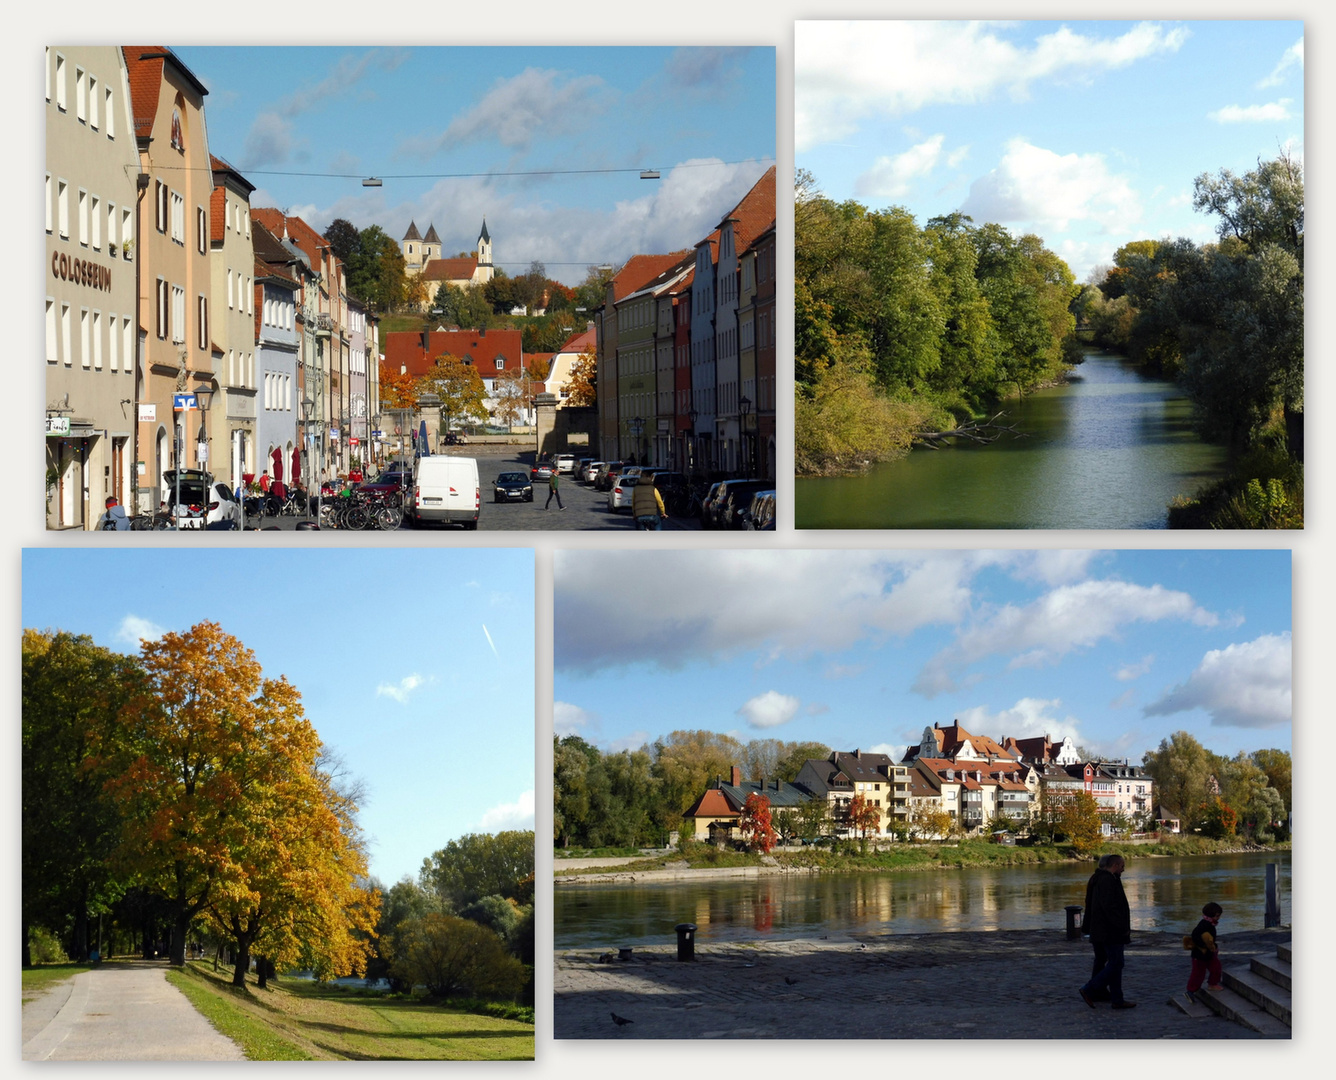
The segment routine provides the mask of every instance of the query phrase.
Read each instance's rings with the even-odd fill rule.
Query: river
[[[789,939],[852,933],[924,933],[975,930],[1059,929],[1065,925],[1065,905],[1084,903],[1084,888],[1093,868],[1089,863],[1066,862],[1055,864],[882,873],[785,874],[762,878],[623,885],[557,885],[554,890],[554,940],[556,949],[601,948],[673,943],[676,923],[695,922],[701,941],[753,940],[759,936]],[[1265,865],[1273,861],[1279,865],[1282,923],[1290,923],[1290,851],[1269,853],[1133,859],[1122,877],[1135,929],[1189,932],[1200,917],[1201,906],[1213,899],[1225,908],[1220,931],[1260,929],[1264,922]]]
[[[796,480],[795,521],[796,528],[994,529],[1013,528],[1165,528],[1168,505],[1176,495],[1190,495],[1227,473],[1225,449],[1202,441],[1192,428],[1192,405],[1175,384],[1147,376],[1121,356],[1092,350],[1065,383],[1005,403],[1006,422],[1030,434],[1024,439],[1003,438],[987,445],[964,444],[939,450],[919,449],[859,476]]]

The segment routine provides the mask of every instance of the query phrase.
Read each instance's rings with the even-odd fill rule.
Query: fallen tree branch
[[[979,444],[986,444],[994,442],[1006,435],[1016,438],[1029,438],[1029,433],[1018,429],[1014,424],[998,423],[1005,416],[1005,412],[1000,412],[986,421],[974,421],[943,431],[919,432],[914,435],[914,444],[938,450],[943,445],[949,445],[951,440],[964,439]]]

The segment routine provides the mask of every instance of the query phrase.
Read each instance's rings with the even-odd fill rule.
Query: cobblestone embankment
[[[1068,941],[1061,930],[947,933],[928,935],[833,935],[824,939],[715,944],[697,937],[694,963],[676,962],[676,943],[635,949],[629,961],[599,959],[615,949],[558,951],[555,957],[554,1035],[559,1039],[1011,1039],[1251,1039],[1255,1033],[1219,1017],[1191,1019],[1167,1002],[1186,985],[1190,964],[1178,933],[1137,933],[1127,951],[1124,991],[1138,1008],[1114,1012],[1106,1003],[1091,1011],[1076,993],[1090,973],[1092,953],[1088,941]],[[1290,939],[1289,928],[1222,935],[1221,953],[1227,967],[1245,963],[1251,955],[1273,955],[1277,944]],[[611,1013],[632,1021],[618,1027]]]

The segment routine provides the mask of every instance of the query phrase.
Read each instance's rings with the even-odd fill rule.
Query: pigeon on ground
[[[610,1015],[615,1024],[620,1027],[633,1023],[630,1019],[619,1016],[613,1011]]]

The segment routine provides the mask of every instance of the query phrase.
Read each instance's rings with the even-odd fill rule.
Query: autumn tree
[[[1213,757],[1194,736],[1184,731],[1179,731],[1160,741],[1158,748],[1143,755],[1143,766],[1154,781],[1156,793],[1161,803],[1181,818],[1188,818],[1196,807],[1205,801],[1209,780],[1213,770]]]
[[[1089,792],[1081,791],[1061,796],[1059,802],[1059,819],[1061,831],[1072,848],[1079,854],[1087,854],[1097,849],[1101,843],[1103,822],[1095,799]]]
[[[952,831],[953,819],[949,813],[941,808],[939,804],[927,803],[919,803],[912,808],[909,817],[908,828],[911,841],[919,841],[944,838]]]
[[[379,382],[382,407],[386,409],[414,409],[418,394],[416,377],[383,360],[379,363]]]
[[[142,674],[135,660],[95,645],[90,637],[25,629],[22,636],[22,905],[24,964],[28,964],[28,926],[41,926],[60,937],[70,958],[82,961],[89,957],[89,916],[107,910],[124,886],[104,857],[118,841],[120,823],[117,808],[104,790],[105,776],[88,762],[94,738],[114,738],[115,721],[123,705],[136,693]]]
[[[523,987],[526,977],[523,965],[508,953],[500,937],[482,925],[464,918],[438,913],[431,913],[402,923],[386,947],[391,956],[390,969],[395,978],[410,986],[424,985],[432,997],[444,999],[461,992],[484,998],[513,998]]]
[[[594,349],[591,345],[585,349],[572,365],[566,387],[568,394],[568,405],[580,407],[591,407],[597,405],[597,359]]]
[[[172,914],[171,963],[183,965],[186,934],[192,920],[215,899],[244,886],[246,850],[273,821],[270,799],[286,768],[303,755],[314,736],[286,679],[265,680],[253,653],[213,622],[203,622],[183,633],[168,633],[141,646],[144,687],[122,708],[116,730],[99,739],[92,759],[111,776],[106,786],[121,812],[123,827],[115,858],[121,867],[166,900]]]
[[[801,818],[796,807],[785,807],[772,812],[772,823],[779,841],[786,844],[801,834]]]
[[[792,784],[807,760],[828,760],[832,750],[820,742],[809,742],[784,743],[784,749],[775,766],[777,778]]]
[[[848,805],[846,821],[850,829],[858,833],[865,850],[867,837],[870,832],[877,832],[880,827],[881,810],[861,793],[856,793]]]
[[[829,807],[827,802],[820,797],[802,802],[798,805],[799,827],[799,835],[806,840],[814,840],[825,832],[829,825]]]
[[[668,831],[677,828],[683,814],[713,780],[730,775],[733,763],[743,759],[744,749],[739,741],[728,735],[702,730],[679,730],[655,741],[651,749],[653,761],[652,774],[658,782],[662,805],[663,825]]]
[[[1270,786],[1276,790],[1281,798],[1284,810],[1288,811],[1291,806],[1292,792],[1292,762],[1290,752],[1271,748],[1254,751],[1251,756],[1254,763],[1266,773]]]
[[[1217,796],[1202,803],[1197,807],[1193,828],[1210,838],[1217,839],[1225,839],[1234,835],[1237,823],[1237,813],[1229,804]]]
[[[767,854],[774,847],[776,836],[771,819],[770,803],[769,798],[752,791],[748,796],[740,812],[739,823],[740,831],[751,850]]]
[[[493,397],[495,404],[495,416],[498,421],[506,424],[508,429],[523,416],[526,403],[526,392],[527,374],[523,371],[506,370],[497,374],[493,386]]]
[[[441,400],[441,415],[440,432],[449,431],[454,420],[466,423],[483,420],[487,414],[486,404],[487,396],[486,387],[476,368],[448,353],[436,358],[431,369],[417,381],[418,397],[427,392],[435,393]]]

